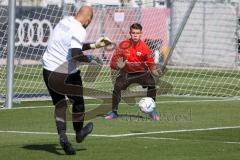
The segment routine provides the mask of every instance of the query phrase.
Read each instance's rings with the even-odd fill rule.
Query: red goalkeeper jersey
[[[127,61],[126,65],[125,66],[123,69],[124,72],[128,73],[145,72],[145,71],[151,69],[149,70],[155,69],[155,67],[154,60],[152,56],[151,51],[147,45],[141,40],[136,44],[135,45],[130,41],[132,40],[128,39],[121,42],[114,53],[111,59],[110,64],[111,69],[118,69],[117,66],[117,60],[122,57],[123,57],[123,59]]]

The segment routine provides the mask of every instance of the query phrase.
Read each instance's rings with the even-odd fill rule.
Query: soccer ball
[[[139,106],[140,111],[147,114],[153,112],[155,108],[156,107],[155,102],[151,97],[146,97],[142,98],[139,102],[138,106]]]

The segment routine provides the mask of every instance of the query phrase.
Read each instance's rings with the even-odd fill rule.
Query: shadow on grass
[[[118,120],[119,118],[126,119],[130,119],[132,118],[135,119],[133,118],[138,119],[145,119],[146,117],[146,116],[138,114],[130,114],[126,113],[124,114],[118,114]],[[108,115],[106,114],[100,114],[96,116],[99,116],[97,117],[103,118]]]
[[[125,119],[123,118],[131,120],[132,119],[146,119],[146,116],[144,116],[137,114],[129,114],[125,113],[127,114],[119,114],[119,118],[121,118]]]
[[[38,151],[44,151],[58,155],[66,155],[60,146],[61,145],[53,144],[29,144],[31,145],[27,145],[23,146],[24,149]],[[83,151],[87,149],[84,148],[82,149],[76,149],[76,151]],[[62,152],[58,152],[61,150],[62,150]]]
[[[129,113],[122,114],[118,114],[118,118],[115,119],[121,121],[127,121],[142,122],[150,122],[154,121],[150,118],[150,116],[146,114],[143,114],[139,112],[140,113],[132,114],[127,114]],[[106,114],[104,115],[98,115],[99,118],[103,118],[107,115]]]

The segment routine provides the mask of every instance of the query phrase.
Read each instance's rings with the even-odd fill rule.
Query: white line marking
[[[9,110],[9,111],[13,110],[26,109],[35,109],[48,108],[53,108],[53,106],[35,106],[33,107],[18,107],[9,109],[5,108],[1,108],[0,111],[5,111]]]
[[[234,99],[231,98],[227,99],[220,99],[204,100],[191,100],[187,101],[186,99],[186,101],[184,100],[180,101],[182,100],[178,101],[161,101],[155,102],[158,104],[176,103],[186,103],[201,102],[217,102],[222,101],[220,102],[225,101],[223,102],[227,101],[225,102],[232,101],[239,101],[239,99]],[[49,108],[53,108],[53,106],[35,106],[31,107],[18,107],[10,109],[2,108],[0,108],[0,111],[12,110],[27,109],[36,109]],[[87,106],[97,106],[100,104],[87,104]],[[127,104],[125,103],[120,103],[121,105],[123,104]],[[108,105],[112,105],[110,104],[105,104]],[[132,104],[135,105],[135,104],[136,103]]]
[[[218,102],[222,101],[220,102],[225,101],[239,101],[239,99],[234,99],[231,98],[227,99],[214,99],[208,100],[210,99],[196,100],[187,100],[173,101],[162,101],[156,102],[157,104],[172,103],[184,103],[199,102]]]
[[[21,134],[25,134],[40,135],[57,135],[57,133],[55,132],[42,132],[28,131],[15,131],[11,130],[10,132],[10,130],[8,131],[0,130],[0,133],[6,133]],[[107,137],[107,138],[112,135],[106,135],[96,134],[92,134],[89,136],[98,137]],[[75,133],[67,133],[67,135],[74,136],[75,136]]]
[[[41,132],[27,131],[12,131],[14,130],[9,131],[5,131],[1,130],[0,133],[8,133],[23,134],[30,134],[35,135],[33,134],[40,135],[57,135],[57,133],[49,132]]]
[[[240,142],[225,142],[223,143],[230,144],[240,144]]]
[[[205,128],[193,129],[175,130],[170,130],[164,131],[150,132],[138,133],[120,134],[109,135],[103,134],[92,134],[89,136],[95,137],[99,137],[114,138],[127,137],[132,136],[147,135],[156,134],[173,133],[191,132],[204,131],[222,130],[227,129],[236,129],[240,128],[240,126],[225,126],[227,127],[223,127]],[[50,132],[43,132],[25,131],[8,131],[0,130],[0,133],[8,133],[25,134],[29,134],[46,135],[55,135],[58,133]],[[76,135],[73,133],[68,133],[68,135]]]
[[[121,134],[115,135],[111,135],[111,137],[125,137],[130,136],[145,135],[157,134],[172,133],[188,132],[203,131],[211,131],[216,130],[231,129],[235,129],[240,128],[240,126],[228,126],[226,127],[222,127],[206,128],[192,129],[176,130],[161,131],[153,132],[137,133]]]
[[[165,138],[161,137],[163,138],[159,137],[136,137],[142,139],[146,139],[159,140],[179,140],[181,139],[169,138]]]
[[[135,138],[143,139],[158,140],[167,140],[182,141],[190,141],[188,140],[193,141],[207,141],[209,140],[198,140],[184,139],[169,138],[159,137],[137,137]],[[232,142],[220,141],[208,141],[210,142],[215,142],[229,144],[238,144],[239,146],[240,142]]]

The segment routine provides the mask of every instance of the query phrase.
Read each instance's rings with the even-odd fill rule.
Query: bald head
[[[86,28],[90,23],[92,19],[93,15],[93,9],[89,6],[82,6],[79,10],[76,16],[75,15],[76,20],[78,20],[83,26],[84,27]]]

